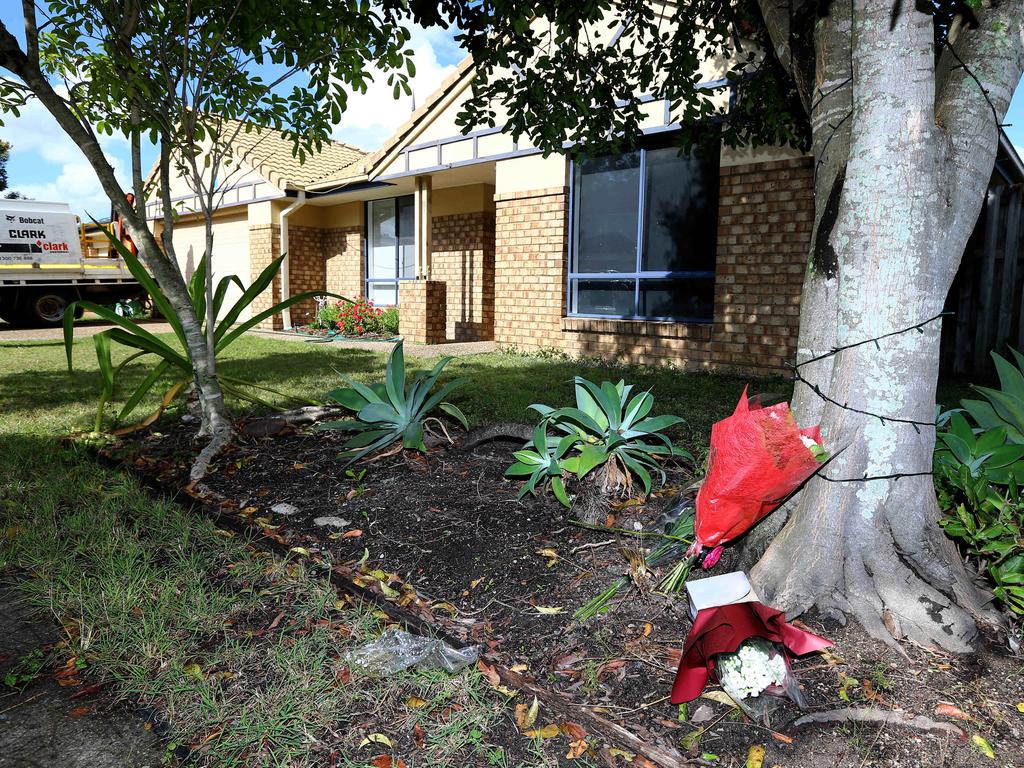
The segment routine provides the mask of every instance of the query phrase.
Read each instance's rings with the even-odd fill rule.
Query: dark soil
[[[866,635],[858,626],[842,627],[803,617],[809,627],[836,643],[832,653],[794,661],[793,669],[814,712],[850,706],[884,710],[896,709],[961,726],[965,740],[945,734],[866,724],[789,726],[800,711],[786,707],[772,718],[772,730],[746,721],[721,703],[700,699],[683,711],[668,701],[680,649],[690,625],[685,597],[663,597],[650,592],[657,573],[624,590],[614,610],[582,625],[573,620],[573,612],[629,569],[620,548],[640,545],[636,537],[573,526],[568,512],[548,496],[515,501],[519,485],[502,477],[515,444],[492,443],[467,454],[436,448],[427,457],[402,452],[361,464],[349,474],[337,458],[343,437],[331,432],[299,431],[261,439],[241,438],[206,480],[215,492],[235,502],[247,520],[267,519],[288,542],[336,563],[362,563],[363,572],[380,568],[395,591],[409,584],[420,598],[430,599],[434,613],[477,623],[476,634],[503,655],[506,666],[528,670],[541,685],[570,694],[575,702],[623,725],[647,741],[673,747],[723,766],[742,766],[752,745],[766,746],[765,766],[1023,766],[1024,714],[1016,708],[1024,699],[1024,660],[996,646],[986,646],[975,656],[957,657],[905,644],[906,656]],[[173,426],[123,447],[136,465],[171,488],[185,483],[193,451],[188,428]],[[672,488],[650,499],[628,502],[612,514],[617,528],[652,530],[672,496]],[[995,760],[983,756],[971,739],[977,734],[993,747]],[[681,488],[689,479],[681,468],[670,474],[670,485]],[[939,704],[954,705],[966,720],[937,713]],[[336,527],[315,524],[317,517],[339,517],[348,524]],[[270,510],[283,502],[299,510],[284,517]],[[714,572],[727,572],[725,561]]]

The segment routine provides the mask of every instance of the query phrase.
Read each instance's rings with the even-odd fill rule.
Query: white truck
[[[67,305],[78,299],[85,299],[100,304],[113,304],[119,301],[142,297],[145,293],[120,258],[111,258],[108,254],[105,234],[100,230],[90,234],[100,239],[91,240],[67,204],[59,203],[2,199],[0,203],[0,318],[14,325],[33,326],[60,326]]]

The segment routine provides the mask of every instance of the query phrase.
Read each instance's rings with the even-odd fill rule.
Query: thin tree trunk
[[[934,442],[934,411],[940,328],[935,322],[922,329],[836,354],[825,393],[844,407],[825,402],[820,419],[827,446],[846,448],[825,474],[842,482],[811,481],[791,517],[750,575],[762,599],[793,614],[814,606],[836,618],[856,617],[872,635],[889,640],[903,636],[956,651],[968,650],[976,634],[975,620],[985,617],[984,602],[953,545],[935,523],[939,513],[930,472]],[[838,345],[881,336],[939,313],[959,262],[947,254],[962,253],[982,200],[975,201],[973,215],[953,217],[945,187],[943,140],[935,120],[933,22],[929,16],[906,8],[894,20],[890,1],[853,0],[853,103],[850,150],[832,234],[837,273],[836,314],[826,307],[805,306],[804,322],[834,323]],[[914,475],[897,480],[859,480],[895,472]],[[851,409],[890,418],[884,420]]]

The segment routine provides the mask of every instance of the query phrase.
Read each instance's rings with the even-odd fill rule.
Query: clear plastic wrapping
[[[748,716],[767,725],[770,714],[787,698],[794,702],[800,709],[806,709],[807,703],[791,670],[788,657],[780,647],[764,638],[754,637],[743,642],[735,652],[717,654],[715,658],[715,675],[724,690]]]
[[[346,657],[349,664],[372,674],[383,676],[392,675],[413,666],[423,669],[442,669],[448,672],[454,672],[477,661],[480,649],[474,645],[461,649],[453,648],[440,640],[411,634],[403,630],[392,628],[384,631],[377,639],[362,645],[350,652]]]

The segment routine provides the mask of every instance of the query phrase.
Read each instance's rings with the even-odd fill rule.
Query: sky
[[[0,137],[12,144],[8,170],[9,186],[36,200],[68,202],[78,215],[103,218],[109,215],[110,205],[89,165],[76,145],[66,137],[43,107],[31,101],[21,112],[21,117],[5,116]],[[372,152],[410,115],[414,99],[405,96],[395,101],[385,75],[379,75],[365,94],[353,94],[341,121],[332,137]],[[456,67],[462,56],[451,32],[435,28],[428,30],[414,28],[411,42],[417,72],[412,84],[416,104],[421,104]],[[120,136],[103,137],[100,142],[126,190],[129,186],[130,155],[127,141]],[[1004,129],[1024,157],[1024,85],[1016,93],[1004,122],[1012,124]],[[23,24],[13,3],[2,3],[0,21],[17,34]],[[147,147],[143,167],[149,167],[155,159],[155,152]]]

